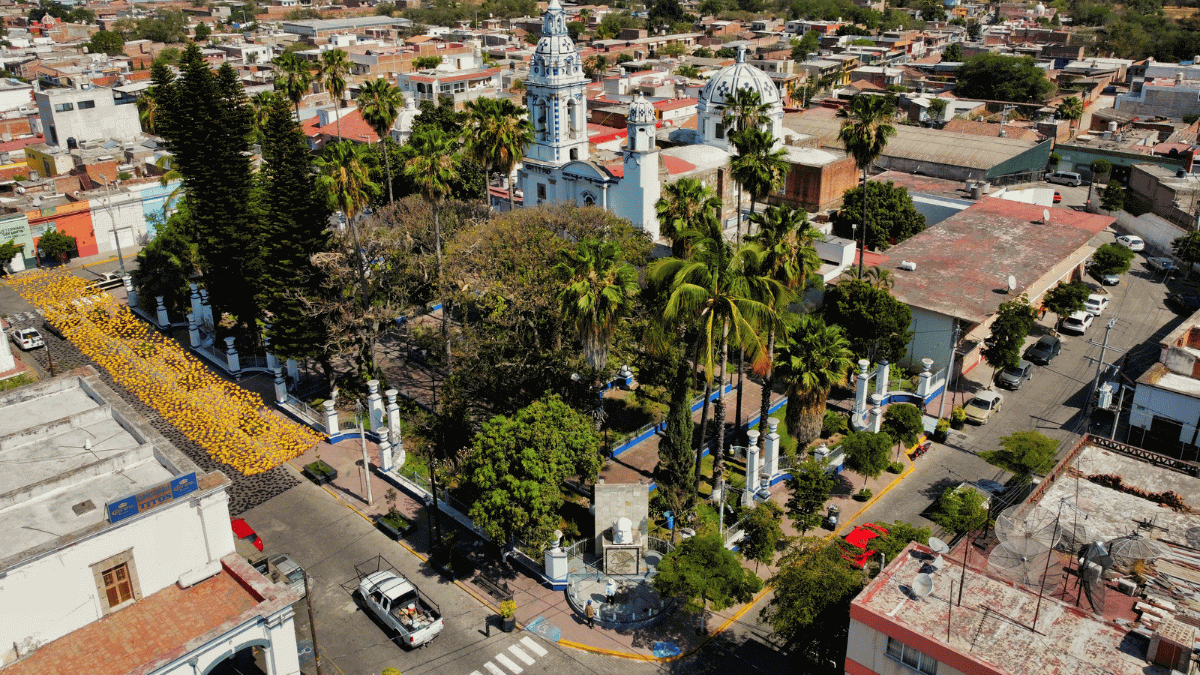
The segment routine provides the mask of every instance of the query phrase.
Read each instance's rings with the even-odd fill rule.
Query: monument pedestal
[[[640,536],[626,542],[616,543],[606,532],[602,537],[602,554],[605,573],[609,575],[622,575],[626,576],[639,575],[645,573],[645,566],[643,562],[643,542]]]

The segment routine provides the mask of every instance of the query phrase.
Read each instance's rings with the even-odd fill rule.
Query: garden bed
[[[377,526],[394,540],[398,540],[407,533],[414,527],[413,523],[398,513],[392,513],[384,514],[377,517],[376,522]]]
[[[302,473],[311,480],[318,485],[324,485],[330,483],[338,477],[338,471],[322,460],[318,460],[304,466]]]

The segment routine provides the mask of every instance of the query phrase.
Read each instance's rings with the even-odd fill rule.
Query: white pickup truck
[[[437,605],[417,589],[415,585],[403,576],[388,570],[381,570],[366,575],[361,579],[356,592],[361,603],[389,628],[399,633],[403,646],[413,648],[427,644],[444,629],[444,620]]]

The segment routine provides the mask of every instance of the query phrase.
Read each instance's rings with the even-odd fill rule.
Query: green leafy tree
[[[967,22],[967,29],[968,37],[972,42],[979,41],[982,36],[982,25],[977,19],[972,19]]]
[[[696,454],[693,448],[693,420],[691,406],[691,386],[693,371],[684,341],[680,340],[669,349],[675,364],[670,385],[670,400],[666,421],[666,429],[658,448],[658,463],[654,471],[658,492],[669,509],[678,514],[684,513],[694,502],[696,493],[693,476],[695,471]]]
[[[474,498],[468,515],[495,542],[510,542],[518,538],[539,549],[548,545],[560,521],[558,512],[563,500],[559,485],[563,480],[576,475],[585,485],[595,480],[602,463],[599,451],[601,440],[590,418],[574,410],[554,394],[524,407],[511,417],[497,415],[483,425],[464,464],[464,490]]]
[[[755,561],[757,570],[760,563],[770,566],[773,562],[780,542],[784,537],[780,522],[783,511],[778,505],[768,500],[758,504],[750,513],[744,524],[745,534],[740,546],[742,554],[746,559]]]
[[[404,98],[398,87],[383,77],[363,84],[357,101],[357,106],[364,120],[372,129],[380,139],[379,144],[382,146],[390,135],[390,131],[404,103]],[[390,159],[390,152],[384,151],[388,190],[388,204],[394,202],[393,184]]]
[[[12,239],[0,245],[0,274],[8,274],[7,267],[17,255],[21,253],[23,249],[23,245],[15,243],[15,239]]]
[[[789,333],[777,357],[775,365],[775,379],[784,385],[788,396],[788,404],[785,421],[789,432],[799,445],[803,446],[820,435],[823,418],[826,411],[828,394],[834,384],[842,381],[851,365],[850,345],[840,327],[826,324],[818,315],[802,315]]]
[[[670,25],[684,21],[687,15],[680,4],[679,0],[655,0],[650,5],[646,20],[646,25],[650,27],[656,27],[662,24]]]
[[[965,60],[958,71],[954,93],[961,97],[1027,103],[1039,103],[1044,101],[1055,91],[1055,85],[1047,79],[1044,70],[1038,67],[1032,57],[1018,57],[986,52]]]
[[[719,211],[722,201],[714,195],[712,190],[696,178],[686,177],[662,187],[662,195],[655,206],[661,235],[672,243],[672,256],[682,259],[690,257],[689,239],[685,234],[691,229],[699,225],[707,214]]]
[[[1119,244],[1113,243],[1106,243],[1098,248],[1092,255],[1092,269],[1099,275],[1111,274],[1123,274],[1128,271],[1135,254],[1132,250]]]
[[[869,202],[875,206],[867,214],[866,220],[865,245],[877,250],[882,251],[923,231],[926,227],[926,217],[916,210],[914,203],[906,188],[896,186],[891,180],[886,183],[871,182],[866,185]],[[843,206],[834,213],[831,219],[834,235],[848,239],[862,237],[863,209],[862,187],[858,186],[846,191],[843,198]]]
[[[48,230],[34,243],[43,254],[59,262],[66,262],[70,254],[77,251],[76,238],[70,235],[53,230]]]
[[[947,46],[942,53],[942,62],[962,62],[964,57],[962,48],[959,43],[955,42]]]
[[[1072,127],[1076,127],[1084,112],[1084,106],[1082,101],[1079,97],[1073,96],[1069,96],[1060,103],[1057,110],[1059,117],[1068,120]]]
[[[915,405],[909,403],[891,404],[885,411],[881,429],[900,444],[910,447],[918,441],[920,436],[924,431],[921,412]]]
[[[1173,240],[1171,244],[1172,251],[1182,262],[1186,264],[1187,273],[1189,276],[1195,264],[1200,262],[1200,231],[1194,230],[1183,236]]]
[[[140,300],[148,306],[157,296],[162,296],[169,314],[177,316],[190,310],[190,283],[199,270],[198,246],[189,238],[191,214],[186,200],[180,200],[174,213],[157,227],[155,236],[137,255],[137,265],[131,272],[132,283],[138,292]],[[152,306],[143,308],[153,310]]]
[[[688,51],[686,46],[684,44],[677,42],[673,42],[662,46],[657,50],[655,55],[658,57],[672,57],[676,58],[685,55]]]
[[[582,345],[587,363],[598,377],[606,372],[609,348],[618,324],[630,314],[639,288],[637,271],[633,266],[623,261],[621,249],[616,243],[585,239],[572,250],[565,250],[553,273],[564,283],[557,297],[563,322],[574,329]]]
[[[888,534],[872,540],[870,545],[872,549],[884,555],[887,561],[895,560],[902,550],[911,542],[917,542],[923,545],[927,545],[931,533],[929,528],[918,527],[906,522],[898,520],[890,524],[879,523],[888,531]]]
[[[838,135],[838,139],[854,159],[857,166],[862,173],[862,210],[859,216],[868,213],[868,174],[871,164],[881,156],[891,136],[896,134],[895,128],[889,122],[895,112],[891,97],[858,95],[851,99],[849,106],[839,110],[838,115],[843,121]],[[860,248],[860,269],[863,265],[863,255],[865,251],[866,231],[864,230]]]
[[[1012,473],[1021,481],[1026,481],[1034,474],[1046,474],[1055,466],[1058,442],[1035,430],[1015,432],[1001,439],[1001,449],[978,453],[983,459]]]
[[[1060,281],[1056,286],[1045,293],[1042,303],[1047,310],[1057,315],[1056,330],[1061,327],[1062,321],[1073,312],[1082,311],[1086,300],[1091,291],[1086,285],[1079,281],[1066,282]]]
[[[510,211],[515,210],[513,170],[523,156],[524,148],[534,141],[534,128],[528,117],[528,110],[515,104],[509,99],[496,99],[484,97],[466,103],[468,133],[465,139],[465,153],[482,164],[488,177],[495,171],[503,173],[507,180]],[[485,189],[490,180],[485,182]]]
[[[985,497],[976,489],[968,485],[947,487],[936,501],[929,517],[931,521],[956,534],[963,534],[982,527],[987,521],[988,513]]]
[[[258,330],[263,237],[257,215],[250,157],[250,140],[253,134],[253,115],[237,73],[226,63],[215,74],[195,43],[190,43],[181,55],[178,79],[161,63],[151,69],[158,111],[154,126],[172,155],[171,166],[181,174],[191,214],[191,238],[197,244],[204,281],[216,316],[229,312],[254,334]]]
[[[912,321],[911,310],[904,304],[895,299],[887,290],[873,287],[868,281],[854,279],[841,282],[827,291],[824,313],[827,322],[841,327],[856,358],[866,358],[873,362],[886,358],[891,362],[898,362],[904,355],[913,334],[910,328]]]
[[[833,663],[844,657],[848,632],[850,602],[866,584],[866,573],[855,569],[843,558],[839,545],[815,537],[801,539],[793,544],[779,561],[777,574],[769,580],[774,594],[759,616],[770,625],[776,637],[787,646],[792,653],[805,655],[815,662],[824,664]]]
[[[162,8],[155,11],[154,16],[138,19],[136,23],[135,34],[137,38],[170,44],[182,43],[187,40],[188,30],[188,20],[186,16],[181,10],[173,8]]]
[[[1103,190],[1101,197],[1101,208],[1110,212],[1123,210],[1125,205],[1125,190],[1118,180],[1112,179]]]
[[[890,464],[889,456],[893,441],[887,433],[852,432],[844,440],[840,448],[845,454],[846,467],[863,477],[865,486],[866,480],[878,477]]]
[[[946,13],[944,5],[938,0],[924,0],[919,6],[920,18],[925,21],[941,22],[946,20]]]
[[[418,70],[432,69],[437,67],[443,62],[443,58],[440,56],[422,56],[414,59],[413,64],[414,68]]]
[[[992,344],[984,347],[981,355],[994,370],[1013,368],[1019,364],[1026,337],[1032,328],[1036,315],[1026,295],[1022,293],[1019,297],[1000,305],[992,326]]]
[[[726,549],[718,534],[696,536],[683,540],[681,544],[663,558],[651,583],[660,596],[678,598],[684,601],[684,607],[691,612],[701,612],[710,606],[719,611],[737,603],[748,602],[762,587],[762,581],[751,571],[742,567],[734,553]]]
[[[320,293],[321,281],[318,270],[312,263],[313,256],[330,250],[328,220],[330,209],[317,186],[313,156],[286,100],[279,96],[272,96],[263,130],[261,179],[264,216],[264,307],[269,314],[270,327],[267,333],[274,353],[285,358],[299,358],[322,355],[321,348],[328,340],[324,322],[312,320],[304,299]]]
[[[343,49],[331,49],[322,53],[318,65],[316,80],[327,89],[336,108],[342,108],[344,96],[347,85],[347,78],[353,70],[353,65],[349,59],[348,55]],[[342,138],[340,127],[341,115],[339,114],[336,120],[337,137],[340,142]]]
[[[944,99],[935,97],[935,98],[930,99],[930,109],[929,114],[932,119],[938,122],[942,122],[945,121],[945,112],[948,106],[948,102]]]
[[[212,33],[211,27],[204,23],[198,23],[194,30],[194,34],[196,42],[203,42],[208,40]]]
[[[790,493],[787,503],[787,511],[796,527],[804,534],[820,526],[823,518],[822,511],[837,483],[837,479],[825,469],[827,467],[811,458],[800,464],[794,465],[790,471],[792,477],[786,482]]]
[[[87,44],[89,53],[101,53],[109,55],[115,55],[123,53],[124,44],[124,40],[120,33],[105,30],[101,30],[93,34]]]
[[[791,42],[791,59],[796,62],[801,63],[807,60],[809,55],[815,53],[819,50],[820,44],[819,40],[820,36],[817,31],[807,31],[803,37],[798,39],[794,38]]]

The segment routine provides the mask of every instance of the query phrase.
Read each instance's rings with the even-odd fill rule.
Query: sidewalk
[[[757,612],[766,602],[771,589],[765,588],[752,602],[717,612],[694,614],[678,609],[656,626],[632,631],[598,628],[588,629],[582,617],[573,612],[563,591],[550,590],[521,572],[501,567],[494,546],[478,546],[479,558],[471,560],[474,567],[500,573],[514,595],[519,625],[572,648],[638,660],[653,660],[689,654],[751,612]],[[361,443],[356,439],[334,444],[322,443],[290,462],[298,470],[319,457],[338,471],[338,478],[325,488],[369,521],[388,510],[385,495],[392,486],[372,471],[370,479],[374,503],[368,504],[363,492]],[[857,518],[912,471],[912,463],[904,457],[905,470],[900,476],[888,473],[867,482],[875,496],[864,504],[847,495],[832,498],[830,502],[841,507],[841,526],[833,533],[821,529],[806,534],[831,539],[847,529]],[[610,481],[642,478],[648,484],[658,444],[657,435],[608,463],[601,475]],[[397,489],[396,508],[416,526],[398,542],[425,562],[430,554],[429,508]],[[498,610],[498,603],[473,576],[455,582],[484,604]],[[758,412],[760,388],[748,382],[743,409],[749,411],[746,420]],[[845,476],[842,492],[855,493],[863,486],[859,476]],[[783,506],[787,500],[787,491],[782,482],[773,489],[772,500]],[[367,440],[367,454],[373,465],[379,460],[377,445]],[[757,574],[766,581],[775,572],[774,568],[762,566]],[[786,517],[783,524],[786,535],[799,535]],[[454,521],[442,515],[442,531],[448,531]],[[731,412],[736,399],[736,390],[726,397]]]

